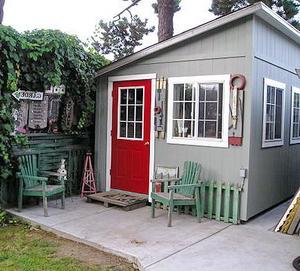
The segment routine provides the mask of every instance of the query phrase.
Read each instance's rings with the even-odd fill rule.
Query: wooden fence
[[[235,185],[228,183],[224,184],[220,182],[208,181],[206,182],[202,182],[200,190],[201,209],[201,213],[202,217],[206,217],[210,219],[215,219],[219,221],[236,224],[240,223],[240,214],[239,216],[240,208],[240,198],[241,188]]]
[[[66,159],[66,167],[68,174],[68,178],[66,185],[67,194],[79,193],[82,175],[84,155],[91,147],[91,141],[88,135],[73,135],[51,134],[42,134],[34,134],[28,135],[28,144],[22,148],[15,146],[13,151],[14,151],[15,156],[26,154],[38,154],[38,164],[40,170],[49,170],[56,171],[60,164],[61,159]],[[1,205],[5,205],[8,203],[14,204],[16,200],[17,190],[17,184],[15,180],[12,180],[8,182],[1,182],[0,189],[0,201]]]

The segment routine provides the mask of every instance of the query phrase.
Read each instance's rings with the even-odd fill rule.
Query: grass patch
[[[88,246],[60,238],[53,234],[47,233],[41,230],[23,225],[10,225],[5,227],[0,228],[0,270],[11,271],[84,271],[115,271],[119,270],[126,271],[132,271],[136,270],[132,266],[123,259],[97,250]]]

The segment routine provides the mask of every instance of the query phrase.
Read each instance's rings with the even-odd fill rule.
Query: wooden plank
[[[239,208],[240,196],[240,192],[238,187],[235,187],[235,189],[233,193],[233,215],[232,213],[233,224],[238,224],[239,222]]]
[[[294,234],[298,224],[299,224],[300,218],[300,200],[297,202],[299,202],[295,208],[296,209],[295,211],[295,215],[293,219],[287,232],[287,234],[291,234],[290,235]]]
[[[200,191],[200,204],[201,202],[200,209],[200,216],[203,217],[204,217],[205,209],[205,195],[206,185],[203,181],[201,184]]]
[[[210,220],[212,218],[213,210],[213,199],[214,187],[214,183],[215,182],[211,181],[209,186],[208,199],[208,213],[207,215]]]
[[[230,184],[228,183],[226,183],[225,188],[224,205],[224,222],[229,222],[229,218],[230,202]]]
[[[217,221],[220,221],[221,215],[221,208],[222,192],[222,185],[220,182],[216,184],[217,186],[216,198],[215,209],[216,209],[215,214],[216,212],[215,217]]]

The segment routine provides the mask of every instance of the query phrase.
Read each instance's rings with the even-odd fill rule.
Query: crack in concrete
[[[172,253],[150,264],[144,267],[144,270],[146,270],[150,267],[156,265],[156,264],[161,262],[183,251],[201,242],[206,240],[215,235],[227,229],[232,226],[234,226],[231,224],[227,226],[226,227],[219,230],[206,237],[203,238],[187,246]]]

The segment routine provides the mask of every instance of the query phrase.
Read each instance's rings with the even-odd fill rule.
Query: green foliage
[[[179,11],[181,10],[180,4],[181,2],[181,0],[176,0],[172,1],[174,2],[174,14]],[[158,3],[156,2],[152,4],[152,6],[154,10],[155,14],[158,14]]]
[[[261,1],[274,10],[278,14],[294,26],[300,30],[300,25],[298,20],[294,17],[298,14],[300,5],[298,0],[212,0],[211,8],[208,9],[216,15],[225,15],[233,11],[235,11],[241,8],[255,3]]]
[[[9,225],[17,225],[18,223],[17,219],[16,219],[8,214],[3,210],[0,209],[0,228],[3,227],[5,227]]]
[[[14,136],[14,122],[12,116],[12,110],[18,106],[11,94],[18,89],[37,91],[42,91],[54,86],[62,84],[66,85],[66,92],[76,101],[77,111],[81,113],[78,130],[85,130],[91,123],[94,110],[95,90],[95,83],[94,78],[95,72],[108,62],[105,58],[101,56],[93,50],[86,50],[83,43],[76,37],[66,34],[56,30],[36,30],[20,34],[12,28],[0,25],[0,180],[8,179],[12,174],[12,144],[23,144],[27,140],[21,135]]]
[[[147,27],[148,19],[142,20],[136,15],[130,17],[130,19],[123,17],[115,21],[103,22],[105,21],[101,20],[100,21],[94,32],[92,39],[92,46],[98,51],[104,54],[113,54],[115,60],[116,60],[129,55],[133,53],[135,48],[141,45],[141,42],[144,36],[154,31],[155,27]]]

